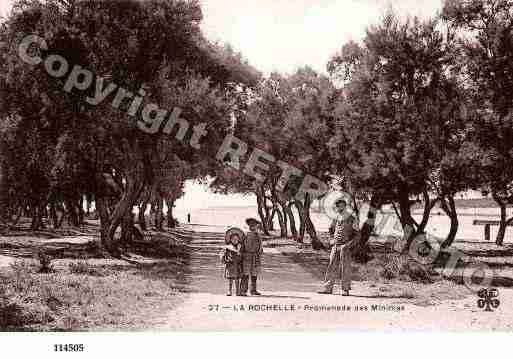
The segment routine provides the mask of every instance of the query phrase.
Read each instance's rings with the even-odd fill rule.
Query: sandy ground
[[[376,295],[373,283],[355,282],[350,297],[315,294],[319,287],[320,279],[274,248],[266,248],[263,259],[264,266],[258,289],[264,294],[260,297],[226,297],[226,283],[223,278],[218,256],[223,244],[219,227],[203,227],[193,227],[196,233],[191,240],[190,277],[184,300],[180,306],[157,324],[158,329],[169,330],[314,330],[471,330],[511,330],[513,325],[513,289],[500,289],[501,306],[494,312],[485,312],[477,307],[477,297],[471,293],[463,299],[442,301],[432,305],[418,305],[416,301],[390,294]]]
[[[0,255],[0,267],[6,267],[15,262],[15,258],[8,256]]]

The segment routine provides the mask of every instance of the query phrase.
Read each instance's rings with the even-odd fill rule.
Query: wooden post
[[[486,224],[485,227],[484,231],[485,239],[486,241],[490,241],[491,240],[490,229],[490,224]]]

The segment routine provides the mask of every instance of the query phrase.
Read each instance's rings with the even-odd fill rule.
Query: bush
[[[16,261],[10,265],[11,271],[10,275],[0,277],[0,328],[4,330],[13,329],[21,329],[34,324],[46,324],[54,320],[47,307],[39,303],[40,293],[40,284],[32,264],[25,261]]]
[[[80,261],[78,262],[73,262],[69,263],[69,269],[70,273],[84,275],[82,274],[93,276],[105,276],[104,272],[100,270],[96,267],[84,261]]]
[[[7,329],[21,327],[25,324],[26,320],[24,315],[23,310],[18,304],[12,303],[4,298],[0,298],[0,328],[4,330]]]
[[[48,273],[53,272],[53,268],[51,264],[52,260],[53,260],[51,256],[43,251],[44,250],[39,250],[36,255],[36,260],[38,260],[40,267],[39,272],[42,273]]]
[[[402,264],[399,256],[391,254],[384,255],[383,261],[384,263],[382,271],[380,272],[380,276],[386,280],[390,280],[395,279],[399,277],[401,273]]]
[[[426,283],[432,283],[434,272],[429,267],[416,262],[408,257],[402,255],[386,254],[383,260],[385,265],[380,273],[381,277],[388,280],[397,279]]]
[[[433,275],[432,271],[427,267],[416,262],[412,260],[406,261],[401,269],[401,274],[407,275],[412,281],[426,283],[433,283],[434,281],[432,277]]]
[[[86,246],[86,250],[89,255],[93,257],[100,257],[100,258],[104,257],[103,254],[103,249],[99,241],[92,240],[92,241],[87,242]]]

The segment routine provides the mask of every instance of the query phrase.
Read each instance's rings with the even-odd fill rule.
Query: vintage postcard
[[[513,1],[501,0],[246,0],[0,0],[0,330],[4,332],[285,331],[510,331],[513,327]],[[54,352],[83,352],[83,343],[54,343]]]

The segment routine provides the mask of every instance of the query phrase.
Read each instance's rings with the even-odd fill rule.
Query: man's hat
[[[246,224],[249,226],[260,225],[260,222],[257,220],[253,218],[250,218],[246,219]]]
[[[230,239],[233,235],[237,235],[240,239],[240,240],[244,240],[245,236],[244,232],[241,229],[237,228],[230,228],[225,234],[225,243],[228,244],[230,243]]]

